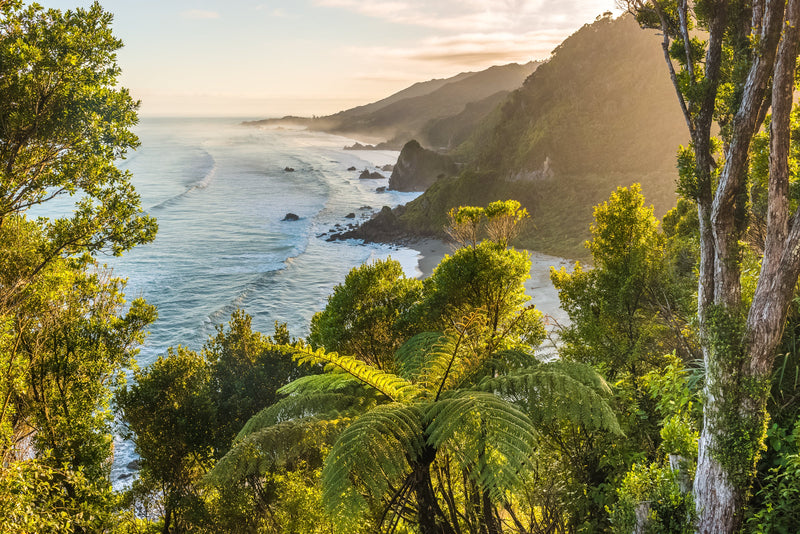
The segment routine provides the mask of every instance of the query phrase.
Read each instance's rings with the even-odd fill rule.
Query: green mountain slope
[[[311,129],[344,135],[356,138],[384,141],[382,148],[394,148],[398,150],[410,139],[415,138],[426,145],[430,145],[428,131],[434,128],[431,138],[436,146],[444,146],[437,142],[445,136],[449,140],[463,141],[506,93],[522,86],[523,81],[542,63],[530,62],[524,65],[512,64],[491,67],[483,71],[463,73],[447,79],[439,79],[415,84],[382,100],[323,117],[315,118],[285,117],[281,119],[270,119],[245,123],[251,125],[290,124],[304,125]],[[436,129],[437,121],[453,118],[451,122]]]
[[[675,204],[675,155],[678,145],[687,142],[685,128],[667,72],[658,38],[653,32],[643,31],[629,16],[618,19],[604,18],[586,26],[564,41],[554,52],[552,59],[537,69],[517,91],[513,91],[454,153],[466,166],[461,176],[438,181],[419,198],[393,213],[397,234],[440,234],[448,208],[463,204],[485,205],[492,200],[516,198],[532,213],[533,222],[519,244],[538,250],[574,257],[584,257],[583,241],[588,238],[593,206],[605,200],[616,186],[640,182],[647,198],[661,215]],[[377,221],[376,227],[387,228],[386,221]],[[369,239],[369,224],[363,231]]]

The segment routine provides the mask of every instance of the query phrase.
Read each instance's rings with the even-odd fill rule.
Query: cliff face
[[[457,168],[450,158],[432,151],[424,149],[416,140],[412,140],[404,145],[399,156],[389,180],[389,188],[400,191],[424,191],[438,179],[456,174]]]

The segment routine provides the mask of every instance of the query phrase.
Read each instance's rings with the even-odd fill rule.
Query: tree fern
[[[482,381],[479,387],[484,391],[491,391],[499,394],[521,406],[535,424],[560,420],[573,422],[588,428],[605,430],[618,434],[622,433],[615,415],[605,398],[610,391],[606,383],[591,367],[582,364],[556,361],[542,364],[513,372],[507,375]]]
[[[534,451],[536,438],[531,421],[521,410],[509,402],[487,392],[462,390],[445,395],[437,402],[430,404],[426,413],[429,444],[437,449],[445,448],[450,451],[464,470],[470,473],[479,485],[496,500],[519,483],[521,470],[525,470]]]
[[[332,513],[338,509],[364,510],[368,501],[380,501],[382,497],[398,487],[410,471],[412,462],[419,456],[425,444],[424,440],[423,413],[417,405],[393,403],[377,407],[355,420],[340,436],[327,456],[322,474],[323,496],[328,511]]]
[[[227,453],[206,476],[206,482],[217,485],[240,481],[252,476],[261,476],[298,458],[304,458],[312,454],[318,454],[320,444],[332,443],[343,427],[349,423],[349,419],[345,418],[334,420],[320,420],[311,418],[284,422],[258,430],[237,441]]]
[[[309,392],[302,395],[293,395],[285,398],[259,412],[250,419],[235,438],[234,443],[239,441],[254,433],[279,423],[312,417],[319,419],[334,419],[351,416],[369,409],[377,403],[376,397],[368,391],[364,391],[359,395],[336,392],[326,392]]]
[[[400,376],[406,379],[414,382],[418,381],[423,368],[431,353],[445,341],[443,332],[424,332],[414,336],[403,344],[395,353],[395,359]]]
[[[399,401],[408,400],[420,394],[420,390],[411,382],[395,374],[380,370],[352,356],[345,356],[332,352],[327,352],[323,349],[314,350],[301,344],[294,345],[275,345],[273,350],[289,352],[298,363],[319,364],[324,364],[328,373],[337,370],[347,373],[385,396],[392,401]]]

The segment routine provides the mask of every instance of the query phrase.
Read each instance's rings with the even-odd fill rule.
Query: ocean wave
[[[204,151],[204,154],[209,158],[211,163],[202,178],[194,182],[190,182],[186,190],[163,201],[150,207],[147,211],[156,211],[169,206],[198,190],[204,190],[212,183],[217,174],[218,165],[216,161],[209,153]]]

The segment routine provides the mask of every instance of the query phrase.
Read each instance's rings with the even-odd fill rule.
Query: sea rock
[[[371,172],[367,169],[364,169],[359,176],[359,179],[383,179],[386,177],[385,176],[377,172]]]
[[[407,233],[398,222],[398,218],[405,213],[406,208],[403,204],[393,209],[388,206],[383,206],[380,211],[374,214],[372,218],[358,226],[339,235],[336,239],[351,239],[349,238],[361,239],[367,242],[390,242],[409,237]]]
[[[353,212],[346,214],[345,218],[349,218],[352,219],[356,216],[354,212]]]
[[[140,461],[139,459],[135,459],[127,464],[126,468],[130,470],[137,471],[140,469]]]
[[[355,166],[352,166],[347,169],[349,171],[355,171],[357,170]]]
[[[416,140],[410,140],[402,149],[389,180],[389,189],[403,191],[423,191],[440,178],[457,174],[458,170],[456,164],[448,157],[423,148]]]
[[[379,193],[384,193],[386,190],[387,189],[386,186],[383,186],[376,188],[376,192]]]
[[[364,211],[372,210],[372,206],[366,205],[361,207],[358,209]]]
[[[293,168],[288,166],[284,168],[285,173],[286,172],[293,172],[296,170]]]
[[[390,164],[386,164],[379,168],[383,171],[388,172],[389,172],[393,171],[394,167],[394,165]]]
[[[285,217],[281,220],[284,221],[295,221],[299,220],[299,216],[296,214],[290,212],[285,215]]]

